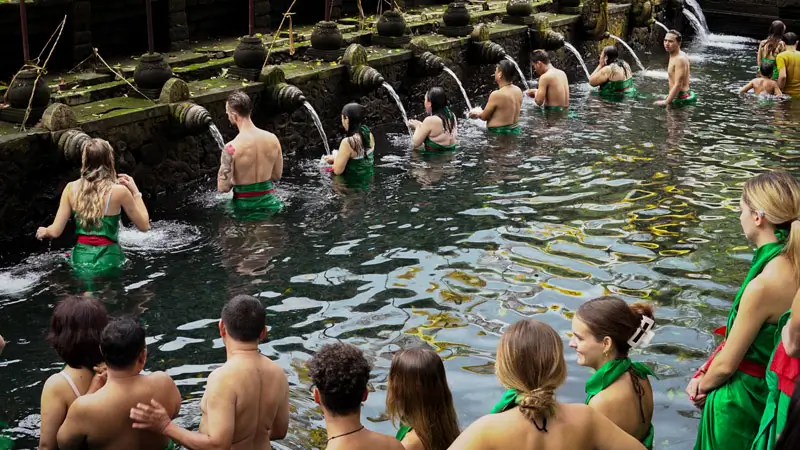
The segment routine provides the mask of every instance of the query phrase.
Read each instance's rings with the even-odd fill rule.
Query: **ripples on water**
[[[225,299],[242,292],[259,296],[268,307],[269,339],[260,349],[288,371],[293,388],[291,435],[276,448],[309,448],[323,445],[322,418],[312,399],[304,363],[322,344],[339,339],[361,346],[376,367],[364,413],[374,430],[393,432],[384,415],[386,377],[392,353],[403,346],[430,345],[443,356],[463,427],[487,411],[502,391],[492,372],[497,338],[510,323],[528,316],[548,322],[568,340],[571,315],[583,301],[604,294],[656,302],[658,329],[654,342],[633,357],[654,364],[661,380],[655,382],[657,448],[691,449],[699,416],[682,393],[688,378],[714,344],[711,331],[722,323],[752,254],[739,229],[737,203],[743,181],[766,169],[784,168],[797,172],[797,106],[743,99],[732,93],[753,77],[754,43],[745,39],[711,38],[730,46],[705,45],[686,50],[693,55],[693,86],[701,100],[696,107],[668,111],[650,106],[654,96],[667,94],[667,81],[650,76],[636,77],[642,99],[613,104],[590,95],[584,83],[574,85],[572,117],[542,116],[526,101],[522,119],[527,135],[519,138],[487,136],[482,122],[461,119],[461,152],[431,158],[410,152],[402,124],[377,134],[377,177],[366,192],[353,192],[319,171],[319,148],[304,159],[290,161],[278,192],[288,204],[285,212],[266,223],[238,223],[225,217],[221,207],[228,197],[201,191],[179,206],[156,209],[153,232],[143,234],[126,229],[120,234],[131,263],[120,279],[103,283],[100,295],[114,314],[138,314],[148,327],[149,370],[167,370],[180,386],[185,401],[179,421],[187,427],[199,424],[199,403],[208,373],[225,360],[216,322]],[[2,420],[10,423],[21,447],[33,447],[38,429],[38,400],[42,382],[61,365],[42,339],[53,305],[61,295],[82,291],[60,259],[65,250],[56,249],[0,271],[0,332],[10,341],[0,365]],[[575,354],[568,349],[569,377],[560,394],[563,401],[582,402],[589,371],[574,364]],[[667,64],[661,54],[644,63],[659,74]]]

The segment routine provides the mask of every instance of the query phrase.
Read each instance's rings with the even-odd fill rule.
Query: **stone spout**
[[[368,90],[372,90],[376,89],[384,83],[384,78],[377,70],[367,65],[360,65],[355,67],[351,67],[351,82],[363,89]]]
[[[419,55],[418,61],[424,72],[426,74],[430,76],[436,76],[442,73],[445,67],[444,60],[440,57],[428,51],[426,51]]]
[[[480,62],[484,64],[494,64],[498,63],[505,58],[507,54],[503,47],[491,41],[483,41],[475,44],[478,50],[478,57]]]
[[[213,122],[213,118],[207,110],[201,106],[194,103],[186,103],[174,104],[171,108],[172,117],[185,128],[191,131],[198,131],[207,129]]]
[[[62,132],[57,142],[58,147],[68,161],[80,163],[82,156],[83,146],[91,137],[79,129],[70,129]]]
[[[266,94],[268,101],[272,104],[277,106],[280,110],[287,111],[293,111],[299,108],[307,99],[301,90],[295,86],[284,82],[281,82],[276,84],[268,86],[266,90]]]
[[[560,49],[564,46],[565,38],[562,34],[549,28],[547,28],[540,31],[530,31],[531,35],[531,39],[532,49],[543,49],[549,51],[555,51]]]

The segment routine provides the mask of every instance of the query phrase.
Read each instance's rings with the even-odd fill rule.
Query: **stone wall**
[[[800,1],[796,0],[700,0],[699,2],[704,11],[710,29],[717,33],[743,35],[763,39],[768,33],[769,26],[772,21],[778,19],[783,20],[789,30],[800,28]]]

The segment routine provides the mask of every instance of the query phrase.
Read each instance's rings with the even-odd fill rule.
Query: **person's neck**
[[[678,49],[672,52],[670,52],[670,57],[675,57],[680,55],[681,54],[681,50],[679,47]]]
[[[115,369],[108,366],[107,371],[108,383],[124,383],[134,379],[140,375],[140,371],[135,365],[128,368],[120,369]]]
[[[335,416],[329,412],[325,411],[325,420],[328,439],[358,430],[362,427],[360,410],[356,413],[340,416]]]
[[[498,87],[501,89],[505,87],[510,86],[514,83],[513,82],[509,82],[505,80],[502,80],[498,82]]]
[[[771,243],[778,242],[778,239],[773,230],[770,229],[760,233],[753,238],[753,242],[757,248],[759,248],[767,244]]]
[[[252,130],[256,128],[251,118],[247,117],[248,118],[243,118],[238,121],[237,126],[237,127],[240,132]]]
[[[235,356],[240,355],[259,354],[258,342],[245,342],[237,341],[228,337],[224,342],[226,350],[226,355],[228,360]]]
[[[610,361],[612,361],[620,358],[620,357],[615,351],[615,353],[607,357],[605,357],[600,361],[596,367],[591,367],[595,370],[599,370],[601,368]]]
[[[787,45],[786,48],[787,51],[797,51],[797,44],[793,45]]]

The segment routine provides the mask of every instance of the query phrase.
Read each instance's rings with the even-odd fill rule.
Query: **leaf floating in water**
[[[408,280],[412,279],[417,275],[415,274],[423,269],[420,267],[410,267],[407,272],[403,274],[398,276],[398,278],[404,279],[408,279]]]
[[[430,288],[426,289],[426,292],[430,293],[433,292],[439,288],[439,286],[438,284],[433,282],[429,282],[429,283],[431,286]]]
[[[561,309],[561,306],[556,304],[554,304],[549,306],[549,309],[553,311],[557,311]]]
[[[468,285],[476,287],[486,287],[486,282],[482,279],[478,277],[470,275],[464,272],[460,271],[454,271],[447,276],[450,278],[455,279],[463,282]]]
[[[459,304],[467,302],[472,299],[472,296],[470,295],[459,294],[450,290],[443,290],[440,293],[441,297],[446,301],[455,303]]]

